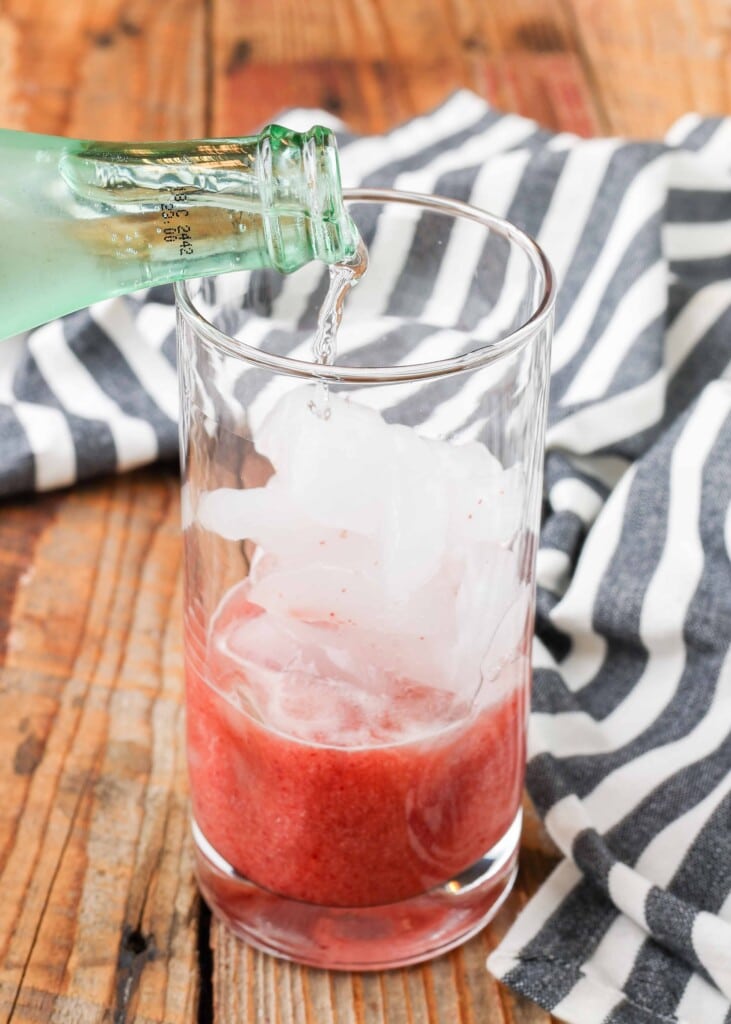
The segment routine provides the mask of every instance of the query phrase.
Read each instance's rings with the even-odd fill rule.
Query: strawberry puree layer
[[[475,862],[504,835],[518,812],[522,787],[528,666],[525,644],[503,668],[495,689],[500,699],[459,719],[444,713],[444,693],[412,681],[404,681],[391,700],[391,722],[369,721],[359,704],[339,709],[339,721],[347,721],[347,735],[360,737],[356,745],[338,745],[338,736],[314,742],[267,727],[241,697],[247,686],[245,666],[220,654],[226,634],[262,612],[234,590],[205,645],[203,629],[188,617],[187,702],[189,769],[195,818],[206,839],[229,864],[259,886],[293,899],[336,907],[375,906],[407,899],[447,880]],[[309,708],[328,705],[333,695],[309,679]],[[398,720],[410,723],[405,742],[383,742],[384,731],[396,737]]]

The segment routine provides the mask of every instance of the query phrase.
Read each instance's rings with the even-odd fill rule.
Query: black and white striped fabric
[[[527,788],[564,858],[489,959],[493,974],[572,1024],[730,1024],[731,1004],[731,119],[682,118],[661,144],[552,135],[525,118],[499,114],[470,93],[458,93],[437,110],[381,137],[354,138],[339,124],[344,184],[392,187],[453,196],[505,216],[536,237],[549,254],[561,284],[556,313],[543,526],[538,561],[538,613]],[[5,493],[62,486],[97,473],[128,468],[177,454],[174,318],[170,288],[103,303],[0,345],[0,490]],[[330,118],[308,110],[284,118],[293,128]]]

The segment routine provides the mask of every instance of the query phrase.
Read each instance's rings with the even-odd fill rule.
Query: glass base
[[[237,872],[213,849],[193,819],[192,827],[196,851],[196,871],[202,895],[212,910],[240,939],[270,954],[314,967],[341,970],[378,970],[400,967],[431,959],[457,946],[478,932],[496,913],[509,894],[516,876],[522,817],[520,810],[507,832],[482,858],[455,878],[438,887],[404,901],[380,906],[348,908],[316,905],[281,896],[259,886]]]

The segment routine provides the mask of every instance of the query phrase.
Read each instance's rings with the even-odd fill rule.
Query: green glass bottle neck
[[[129,258],[165,259],[165,255],[193,256],[196,243],[208,252],[237,252],[236,234],[250,233],[243,248],[252,246],[251,228],[260,218],[261,238],[266,250],[260,262],[288,272],[312,259],[333,263],[347,260],[356,251],[358,236],[342,202],[337,151],[333,134],[319,126],[300,134],[274,125],[250,138],[143,144],[69,143],[60,159],[59,172],[81,217],[103,217],[118,239],[131,235],[124,223],[135,226],[137,244],[130,247]]]
[[[5,251],[0,278],[0,339],[110,297],[183,279],[268,267],[288,273],[315,259],[331,264],[350,261],[356,251],[359,238],[342,202],[337,155],[332,134],[322,127],[300,134],[272,126],[253,138],[146,144],[108,144],[0,130],[0,215]]]

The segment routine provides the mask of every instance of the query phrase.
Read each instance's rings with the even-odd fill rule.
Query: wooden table
[[[551,1017],[492,980],[483,967],[486,955],[556,860],[534,816],[527,819],[519,884],[505,908],[481,936],[432,965],[378,975],[329,974],[281,964],[232,940],[199,903],[191,873],[182,725],[178,484],[174,468],[165,466],[43,497],[15,500],[0,506],[0,1010],[3,1020],[20,1022],[223,1024],[547,1024]],[[286,105],[326,106],[362,131],[378,130],[430,107],[459,85],[473,88],[504,109],[527,113],[554,129],[658,136],[685,110],[731,110],[731,8],[727,0],[398,0],[155,0],[0,0],[0,126],[77,136],[130,139],[245,134]]]

